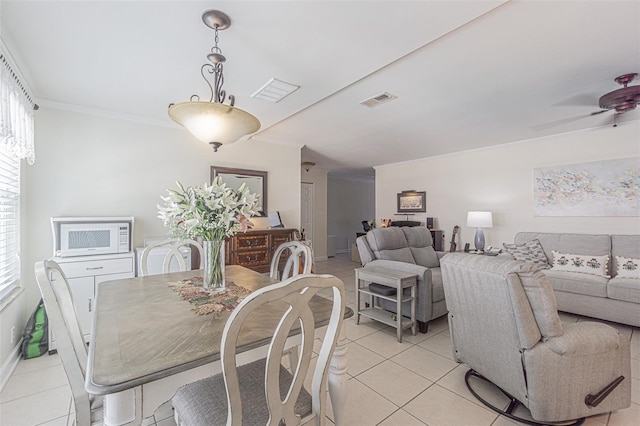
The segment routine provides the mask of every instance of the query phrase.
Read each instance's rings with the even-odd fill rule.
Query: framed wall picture
[[[412,191],[404,191],[397,194],[397,209],[398,213],[413,213],[426,212],[426,191],[419,192],[411,190]]]
[[[243,183],[247,185],[250,192],[255,193],[259,195],[259,203],[257,208],[258,216],[267,216],[267,193],[268,185],[267,180],[269,172],[263,171],[211,166],[211,181],[219,175],[222,179],[231,189],[238,189]]]

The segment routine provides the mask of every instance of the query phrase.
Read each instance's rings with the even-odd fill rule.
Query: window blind
[[[0,143],[0,300],[19,283],[20,273],[20,220],[20,213],[19,209],[20,203],[20,161],[15,154],[9,151],[6,146]]]

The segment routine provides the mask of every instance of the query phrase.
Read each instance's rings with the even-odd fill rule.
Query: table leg
[[[412,297],[411,306],[411,315],[412,325],[411,329],[412,331],[412,335],[415,336],[416,334],[417,323],[416,316],[416,294],[417,280],[411,288],[411,299]]]
[[[403,292],[402,281],[398,280],[397,284],[396,297],[396,304],[397,302],[396,310],[397,314],[396,315],[396,327],[397,339],[399,343],[402,343],[402,336],[403,330],[402,321],[403,317],[402,312],[402,306]]]
[[[360,285],[360,280],[358,276],[358,272],[356,270],[355,283],[355,298],[356,318],[356,322],[357,326],[359,324],[360,316],[360,291],[359,293]]]
[[[336,426],[342,426],[346,424],[346,420],[344,414],[346,405],[347,391],[347,342],[345,337],[344,322],[340,331],[339,339],[337,343],[330,363],[328,383],[329,391],[334,414],[334,422]]]
[[[142,409],[142,390],[140,386],[135,388],[104,396],[103,415],[103,422],[105,426],[126,425],[139,425],[142,421],[141,415]]]

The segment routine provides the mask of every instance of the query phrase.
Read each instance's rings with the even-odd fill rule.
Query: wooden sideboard
[[[226,264],[231,265],[240,265],[262,273],[269,272],[272,256],[277,247],[281,244],[290,241],[294,239],[295,229],[279,228],[274,229],[250,230],[245,233],[239,233],[232,237],[226,240],[225,255]]]

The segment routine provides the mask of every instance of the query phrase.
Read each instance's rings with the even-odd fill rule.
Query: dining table
[[[169,285],[188,280],[196,280],[202,278],[202,269],[107,281],[98,285],[92,330],[87,363],[85,386],[88,394],[104,397],[103,415],[104,425],[140,425],[145,418],[153,416],[158,407],[171,399],[179,387],[221,372],[220,355],[222,333],[230,314],[228,310],[201,315],[194,312],[194,305],[180,297]],[[238,365],[256,360],[266,355],[273,329],[281,317],[282,306],[267,306],[253,319],[249,319],[239,337],[237,352]],[[335,424],[344,424],[347,376],[346,341],[343,328],[334,351],[329,370],[328,385]],[[226,281],[253,291],[277,282],[268,276],[238,265],[226,265],[225,270]],[[317,295],[310,302],[314,315],[316,329],[329,323],[333,301]],[[294,330],[289,338],[289,345],[296,345],[300,339]],[[345,317],[353,316],[353,310],[346,308]]]

